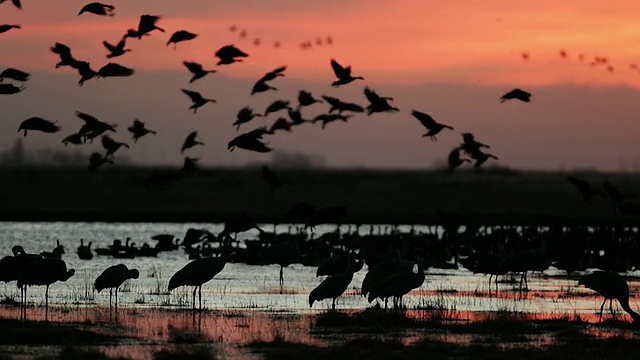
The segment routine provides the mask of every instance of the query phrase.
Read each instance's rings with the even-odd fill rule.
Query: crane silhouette
[[[337,121],[339,120],[344,122],[348,122],[349,119],[353,117],[353,115],[331,114],[319,114],[311,121],[314,123],[320,121],[322,122],[322,129],[325,129],[326,125],[332,122]]]
[[[115,307],[117,310],[118,304],[118,289],[127,279],[137,279],[139,276],[139,271],[136,269],[129,269],[125,264],[117,264],[109,267],[102,272],[96,279],[94,283],[94,289],[99,293],[104,289],[109,289],[109,305],[111,308],[112,302],[112,293],[115,288]]]
[[[18,93],[24,90],[26,88],[22,87],[19,87],[12,84],[10,84],[0,83],[0,94],[5,95],[9,95]]]
[[[321,263],[316,270],[316,277],[323,276],[334,276],[344,272],[351,266],[353,273],[355,273],[361,270],[364,264],[364,259],[354,252],[350,252],[346,253],[342,253],[335,255]]]
[[[66,45],[61,43],[57,43],[49,49],[60,57],[60,61],[54,66],[57,68],[64,66],[69,66],[73,67],[77,65],[78,60],[73,57],[71,53],[71,49]]]
[[[111,5],[105,4],[98,2],[93,2],[83,6],[78,15],[81,15],[86,12],[104,16],[114,16],[115,7]]]
[[[27,136],[27,132],[30,130],[33,131],[40,131],[46,133],[54,133],[60,131],[61,127],[57,125],[53,122],[39,117],[32,117],[23,121],[19,126],[18,131],[24,131],[24,136]]]
[[[66,282],[69,278],[75,274],[75,270],[71,269],[67,270],[66,264],[63,260],[54,258],[43,258],[32,262],[23,274],[20,280],[18,280],[18,287],[27,286],[46,286],[45,297],[45,320],[48,321],[48,308],[49,286],[58,281]]]
[[[391,97],[382,97],[368,87],[365,87],[364,92],[366,97],[370,103],[367,107],[367,116],[377,112],[386,112],[399,111],[399,109],[391,106],[388,102],[394,99]]]
[[[90,155],[89,160],[89,165],[88,169],[90,173],[96,170],[102,166],[106,163],[114,164],[113,160],[108,158],[107,157],[100,154],[100,153],[95,152]]]
[[[448,156],[448,168],[451,172],[452,171],[460,166],[466,162],[470,162],[470,160],[466,158],[462,158],[460,155],[462,148],[458,146],[458,147],[453,148],[450,152]]]
[[[141,121],[135,118],[131,126],[126,129],[133,134],[133,139],[135,144],[141,137],[142,137],[148,134],[153,134],[153,135],[157,134],[157,132],[153,130],[146,128],[144,122]]]
[[[129,148],[129,147],[126,143],[120,142],[113,140],[109,135],[105,135],[101,137],[101,141],[103,146],[106,151],[105,158],[107,158],[111,156],[111,159],[113,159],[114,153],[119,149],[124,146],[124,147]]]
[[[351,74],[351,66],[344,67],[338,63],[335,59],[331,59],[331,65],[335,75],[338,78],[332,84],[332,86],[337,87],[348,84],[354,81],[359,79],[364,80],[364,78],[359,76],[354,78]]]
[[[16,24],[4,24],[0,25],[0,34],[8,31],[14,29],[21,29],[21,26]]]
[[[506,93],[500,98],[502,103],[503,102],[504,102],[511,99],[516,99],[520,100],[524,102],[530,102],[531,95],[530,93],[525,91],[518,88],[516,88]]]
[[[264,114],[265,118],[268,114],[276,112],[287,109],[287,110],[291,109],[290,105],[290,101],[286,100],[274,100],[266,109]]]
[[[81,119],[85,122],[81,128],[78,133],[83,135],[92,141],[95,138],[103,134],[107,131],[115,132],[116,130],[117,124],[109,124],[100,120],[93,116],[89,114],[78,111],[76,111],[76,116]]]
[[[239,130],[240,126],[241,125],[250,121],[254,118],[257,117],[262,117],[262,115],[260,114],[254,113],[252,108],[250,107],[245,107],[241,109],[240,109],[237,115],[237,118],[233,125],[236,126],[236,130]]]
[[[30,74],[21,70],[13,68],[7,68],[0,72],[0,82],[1,82],[5,79],[3,78],[8,78],[17,81],[24,82],[28,81]]]
[[[196,140],[197,134],[198,136],[198,131],[192,131],[186,138],[181,148],[181,153],[185,152],[184,151],[197,145],[204,145],[204,143]]]
[[[417,272],[414,272],[412,267],[411,271],[403,270],[398,271],[386,277],[376,284],[369,293],[367,298],[370,303],[374,301],[377,298],[384,299],[386,304],[388,298],[393,296],[394,302],[394,309],[402,309],[402,300],[404,296],[412,290],[420,287],[424,283],[425,277],[424,271],[421,259],[416,260],[417,266]]]
[[[612,300],[617,299],[621,306],[632,318],[635,323],[640,323],[640,315],[633,310],[631,308],[629,304],[629,287],[626,281],[618,274],[614,272],[597,271],[591,274],[586,275],[579,280],[578,285],[582,285],[597,292],[605,298],[600,308],[600,319],[602,318],[604,307],[607,300],[610,300],[610,309],[613,316]]]
[[[299,103],[298,108],[309,106],[315,103],[321,103],[324,101],[317,99],[315,99],[311,93],[307,91],[303,90],[300,90],[298,96],[298,101]]]
[[[180,30],[175,32],[171,35],[171,36],[166,45],[168,46],[173,43],[174,49],[175,51],[176,47],[176,43],[186,41],[194,39],[199,35],[192,33],[186,30]]]
[[[237,136],[228,143],[228,150],[233,151],[236,147],[255,152],[264,153],[272,151],[266,144],[262,142],[263,136],[270,133],[265,127],[261,127],[251,131]]]
[[[219,58],[218,65],[230,64],[236,62],[241,62],[243,57],[248,57],[248,54],[240,50],[233,45],[226,45],[216,51],[215,56]]]
[[[216,257],[211,257],[194,260],[188,263],[174,274],[170,279],[168,286],[169,291],[182,286],[193,286],[193,308],[195,311],[195,298],[196,290],[198,290],[199,304],[200,311],[202,308],[202,295],[201,293],[202,285],[208,282],[224,269],[228,259],[228,252],[229,240],[226,236],[222,241],[222,251],[220,256]]]
[[[197,62],[193,62],[183,61],[183,63],[192,74],[193,75],[189,82],[189,83],[193,83],[194,81],[203,77],[210,73],[214,73],[217,71],[215,70],[204,70],[203,66]]]
[[[116,63],[108,63],[99,69],[97,73],[97,77],[127,77],[133,75],[135,71],[133,69],[120,65]]]
[[[324,95],[321,97],[331,105],[328,113],[333,113],[334,111],[338,111],[338,113],[342,113],[343,111],[358,112],[360,113],[366,111],[363,107],[357,104],[353,103],[344,102],[337,98]]]
[[[122,38],[116,45],[114,45],[106,41],[103,41],[103,45],[109,52],[110,53],[106,55],[106,58],[112,59],[111,58],[120,56],[126,53],[133,50],[129,49],[125,49],[126,43],[126,38]]]
[[[19,9],[23,9],[22,8],[21,0],[11,0],[12,4],[17,8]],[[8,0],[0,0],[0,4],[4,3],[4,2]]]
[[[198,92],[185,89],[181,89],[181,91],[185,94],[191,99],[192,103],[192,104],[189,108],[189,110],[193,110],[194,113],[197,113],[197,109],[202,106],[209,102],[217,103],[216,102],[216,100],[207,98],[205,98]]]
[[[412,114],[415,118],[419,120],[422,125],[429,131],[422,136],[425,137],[430,137],[433,141],[437,140],[435,136],[441,131],[446,128],[452,130],[453,130],[453,127],[443,124],[437,122],[429,115],[425,113],[419,111],[413,110]]]
[[[138,25],[138,29],[129,29],[124,36],[125,38],[132,37],[140,39],[154,30],[165,32],[165,30],[157,26],[157,22],[161,19],[161,16],[151,15],[146,14],[141,16]]]
[[[276,130],[284,130],[288,132],[290,132],[292,128],[292,123],[290,123],[287,119],[283,117],[279,117],[272,125],[269,129],[270,133],[275,133]]]
[[[43,259],[42,255],[26,253],[21,245],[15,245],[12,248],[13,257],[4,257],[0,263],[1,264],[0,271],[0,280],[6,282],[16,280],[20,280],[24,275],[29,267],[36,261]],[[18,287],[21,291],[21,318],[26,318],[26,297],[27,287],[23,284],[19,284]]]
[[[337,297],[341,296],[347,289],[353,278],[353,262],[349,262],[346,271],[336,275],[330,276],[325,279],[309,293],[309,306],[312,307],[314,302],[332,298],[332,310],[335,310]]]

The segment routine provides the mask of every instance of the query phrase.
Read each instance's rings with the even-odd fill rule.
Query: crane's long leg
[[[199,306],[200,311],[202,311],[202,295],[201,291],[202,285],[199,285],[198,288]]]
[[[49,285],[46,285],[45,298],[45,321],[48,322],[48,301]]]
[[[115,310],[117,314],[118,304],[118,287],[116,287],[115,290]]]
[[[192,309],[195,310],[195,298],[196,292],[198,287],[196,285],[193,290],[192,301]]]
[[[334,296],[332,303],[332,310],[336,311],[335,310],[336,302],[336,298]]]
[[[283,286],[284,281],[283,278],[283,267],[281,264],[279,278],[280,284],[280,286]]]
[[[602,304],[600,308],[599,319],[600,322],[602,320],[603,312],[604,307],[607,300],[606,297]]]
[[[110,288],[109,289],[109,307],[111,310],[112,304],[112,294],[113,296],[112,290],[114,289]]]

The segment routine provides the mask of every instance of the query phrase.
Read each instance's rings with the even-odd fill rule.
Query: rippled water
[[[125,283],[119,297],[119,306],[136,307],[190,307],[192,288],[180,288],[170,293],[166,291],[169,277],[189,261],[187,256],[182,250],[160,253],[157,258],[117,259],[95,255],[93,260],[80,260],[75,253],[80,238],[93,242],[93,247],[105,247],[117,238],[122,239],[129,237],[138,245],[147,242],[153,246],[151,236],[161,233],[176,234],[180,239],[190,227],[207,229],[217,234],[222,231],[223,224],[181,223],[48,223],[0,222],[0,254],[9,255],[13,245],[20,244],[30,253],[52,250],[58,238],[67,252],[62,258],[77,272],[69,281],[52,285],[50,291],[50,305],[108,305],[109,297],[108,292],[97,293],[93,292],[93,281],[106,267],[119,263],[123,263],[140,271],[140,278]],[[589,290],[577,287],[577,279],[559,276],[565,273],[551,268],[543,274],[530,275],[529,290],[521,298],[512,283],[499,283],[499,292],[489,292],[487,276],[473,274],[466,269],[452,270],[428,269],[424,285],[407,296],[404,303],[409,308],[436,308],[454,310],[461,312],[512,311],[546,314],[593,314],[603,300]],[[315,268],[294,264],[284,269],[285,286],[279,286],[279,265],[257,266],[229,263],[221,273],[203,287],[203,305],[209,309],[238,309],[283,310],[294,312],[309,312],[308,293],[323,280],[315,277]],[[362,309],[370,306],[364,298],[358,295],[361,282],[366,272],[366,268],[355,274],[347,294],[338,300],[338,309]],[[44,286],[29,289],[29,301],[37,305],[44,304]],[[19,298],[15,282],[0,285],[0,295]],[[330,300],[314,304],[312,311],[325,310],[331,307]],[[318,226],[317,233],[335,230],[335,226]],[[238,239],[254,238],[257,233],[245,232]],[[276,231],[287,231],[289,226],[279,226]],[[273,231],[273,225],[264,225],[264,230]],[[631,281],[632,295],[638,283]],[[636,301],[631,300],[632,308],[638,308]],[[363,227],[361,232],[368,232],[369,228]]]

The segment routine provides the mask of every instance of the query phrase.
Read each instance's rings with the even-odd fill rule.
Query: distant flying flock
[[[260,127],[242,134],[229,141],[227,150],[232,151],[236,148],[262,153],[273,150],[265,142],[265,137],[280,131],[292,132],[293,127],[308,123],[320,123],[323,130],[328,124],[338,121],[347,122],[359,113],[365,113],[369,116],[375,113],[385,113],[401,111],[392,105],[394,97],[380,95],[369,87],[365,85],[364,94],[368,102],[366,106],[342,101],[338,98],[326,95],[317,98],[307,91],[300,89],[296,104],[284,99],[275,100],[262,112],[256,112],[248,105],[238,111],[236,120],[232,124],[237,130],[257,117],[266,117],[273,113],[287,112],[288,117],[281,116],[269,127]],[[104,122],[91,115],[77,111],[76,115],[85,122],[78,131],[65,137],[62,141],[64,145],[82,145],[100,137],[105,153],[92,153],[89,160],[89,170],[94,171],[108,163],[113,164],[115,153],[121,148],[130,145],[113,140],[106,132],[116,132],[117,125]],[[135,70],[111,61],[96,71],[88,62],[73,57],[71,48],[65,44],[56,43],[49,49],[59,57],[56,68],[70,67],[79,73],[79,86],[94,78],[127,77],[135,75]],[[116,44],[102,41],[107,53],[105,57],[109,60],[123,56],[132,50],[126,44],[131,39],[142,39],[156,32],[167,32],[159,26],[161,16],[143,14],[140,18],[136,28],[129,28]],[[476,141],[472,133],[462,133],[463,142],[451,150],[447,160],[451,171],[467,162],[478,168],[490,159],[498,160],[495,155],[484,152],[489,146]],[[4,82],[8,79],[18,83],[27,82],[31,74],[15,68],[8,68],[0,72],[0,94],[5,95],[17,94],[25,90],[25,86]],[[425,112],[412,109],[411,113],[427,131],[423,136],[435,141],[438,134],[445,129],[453,130],[452,126],[438,122]],[[250,54],[231,44],[220,48],[214,53],[218,67],[242,62]],[[23,121],[18,128],[26,137],[30,130],[56,134],[62,128],[54,122],[40,117],[32,117]],[[344,66],[334,59],[329,60],[336,79],[330,84],[334,87],[345,86],[365,78],[359,74],[353,75],[351,66]],[[251,96],[278,89],[270,83],[279,77],[284,77],[288,66],[281,66],[267,73],[256,81],[250,92]],[[93,1],[81,8],[78,15],[89,14],[101,16],[115,16],[115,6]],[[187,108],[195,113],[203,106],[217,101],[193,90],[181,88],[192,104]],[[202,64],[192,61],[182,61],[191,75],[190,84],[218,71],[217,69],[206,69]],[[171,35],[166,44],[177,50],[178,44],[196,39],[199,35],[187,30],[178,30]],[[147,128],[144,122],[137,119],[127,128],[135,143],[143,137],[157,132]],[[328,111],[309,119],[304,119],[302,108],[323,103],[330,105]],[[500,98],[502,102],[513,99],[529,102],[532,94],[520,89],[515,89],[506,93]],[[191,131],[180,149],[181,153],[202,142],[196,140],[197,131]],[[0,24],[0,33],[19,30],[21,25]],[[330,36],[323,39],[318,36],[315,45],[332,44],[333,40]],[[246,37],[246,30],[239,30],[234,24],[229,31],[239,33],[241,38]],[[312,41],[301,44],[302,49],[311,48]],[[12,3],[19,8],[23,8],[19,0]],[[194,166],[194,158],[189,158],[189,165]]]

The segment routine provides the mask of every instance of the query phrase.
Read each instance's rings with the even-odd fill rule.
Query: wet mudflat
[[[15,320],[20,314],[16,307],[6,305],[0,308],[0,352],[6,358],[121,358],[140,359],[169,358],[226,359],[279,359],[294,358],[319,359],[364,356],[375,359],[406,359],[429,354],[429,358],[552,358],[636,358],[640,353],[640,330],[621,314],[599,323],[597,314],[565,316],[549,314],[530,314],[515,312],[467,312],[443,309],[395,311],[374,307],[363,310],[345,310],[334,312],[297,312],[253,310],[211,310],[163,309],[128,306],[117,311],[97,306],[54,307],[51,312],[52,322]],[[29,308],[30,314],[35,317],[42,315],[44,308]]]

